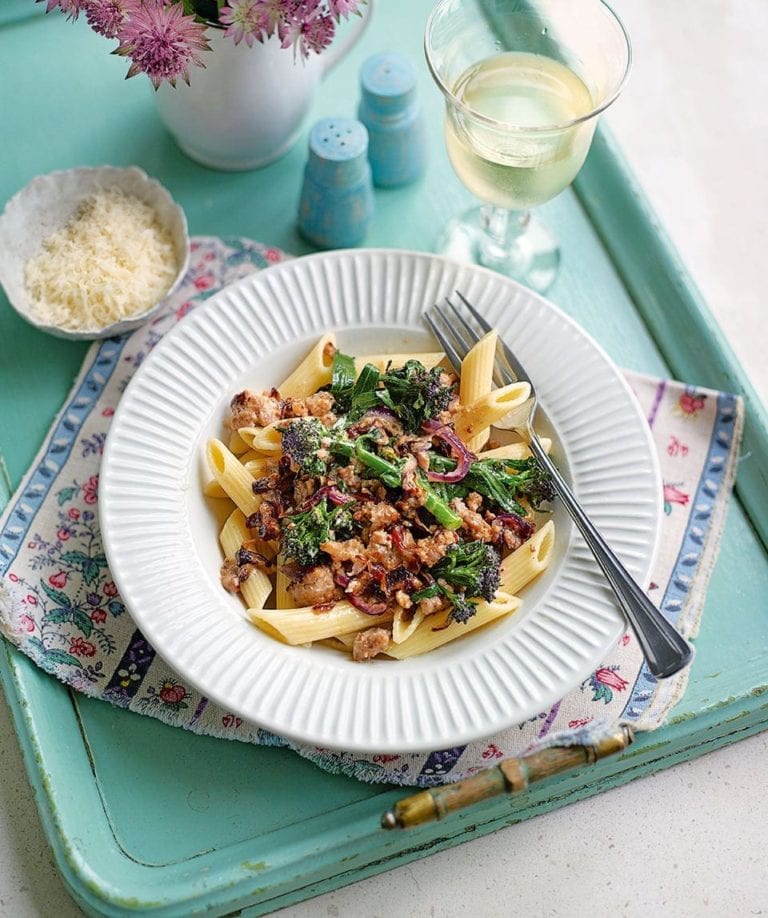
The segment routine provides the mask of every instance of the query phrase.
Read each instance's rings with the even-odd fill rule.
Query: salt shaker
[[[425,129],[421,109],[416,90],[416,71],[408,58],[399,53],[383,52],[368,58],[360,70],[361,97],[357,116],[369,131],[369,156],[374,184],[380,187],[393,187],[409,183],[420,177],[424,170],[426,157]]]
[[[322,248],[331,248],[355,246],[363,240],[373,216],[373,192],[370,166],[367,159],[368,135],[366,128],[358,121],[349,118],[332,117],[319,120],[312,128],[309,138],[309,155],[305,170],[299,210],[299,229],[306,239]]]

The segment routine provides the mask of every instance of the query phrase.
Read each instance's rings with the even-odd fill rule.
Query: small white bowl
[[[163,300],[141,313],[100,328],[71,330],[42,322],[37,318],[29,295],[24,284],[24,267],[29,258],[38,254],[44,241],[64,225],[73,216],[81,202],[99,191],[117,188],[144,201],[156,212],[160,223],[171,235],[178,266],[177,274],[164,299],[176,290],[188,268],[190,253],[186,218],[183,211],[161,184],[136,167],[122,168],[103,166],[94,168],[85,167],[49,173],[35,178],[9,200],[0,218],[0,281],[12,306],[21,317],[42,331],[64,338],[89,340],[120,335],[141,325],[158,309]]]

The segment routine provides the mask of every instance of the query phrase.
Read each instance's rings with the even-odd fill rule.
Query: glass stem
[[[519,243],[527,228],[530,220],[530,211],[514,211],[485,204],[481,209],[481,221],[483,235],[479,242],[478,261],[489,268],[504,265],[508,270],[524,272],[531,257]]]

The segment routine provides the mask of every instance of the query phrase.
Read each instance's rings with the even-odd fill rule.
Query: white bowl
[[[0,218],[0,281],[11,305],[22,318],[42,331],[64,338],[89,340],[122,334],[141,325],[159,308],[162,300],[143,312],[100,328],[74,330],[44,323],[37,317],[30,297],[24,285],[24,267],[29,258],[38,254],[45,239],[65,225],[83,201],[99,191],[117,188],[138,198],[154,209],[161,224],[171,235],[178,266],[177,274],[164,299],[176,290],[187,270],[190,256],[186,217],[183,211],[161,184],[136,167],[122,168],[104,166],[93,168],[84,167],[50,173],[35,178],[9,200]]]

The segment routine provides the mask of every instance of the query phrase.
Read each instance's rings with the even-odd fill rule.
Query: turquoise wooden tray
[[[542,210],[563,241],[564,269],[550,296],[602,342],[620,365],[741,392],[747,399],[747,430],[736,499],[729,512],[720,560],[714,573],[689,689],[665,728],[644,736],[622,757],[541,785],[524,796],[488,802],[435,825],[401,834],[380,831],[379,816],[402,792],[324,773],[290,752],[203,738],[71,693],[3,643],[0,647],[0,670],[45,830],[67,886],[88,914],[186,916],[195,910],[258,915],[426,855],[726,744],[768,727],[768,628],[763,611],[768,589],[768,518],[768,449],[766,416],[693,285],[608,137],[601,134],[574,188]],[[139,80],[123,83],[125,64],[82,25],[69,26],[60,15],[28,15],[32,2],[14,1],[0,22],[0,84],[5,108],[4,168],[0,174],[0,200],[5,200],[35,174],[82,164],[138,164],[165,183],[186,209],[193,234],[244,234],[298,253],[307,251],[294,229],[306,137],[280,162],[256,173],[221,174],[196,166],[182,156],[156,120],[149,85]],[[470,201],[448,166],[442,147],[440,101],[421,62],[420,41],[428,5],[388,0],[375,7],[373,23],[358,49],[320,86],[313,116],[354,113],[358,65],[369,53],[396,46],[417,61],[431,138],[431,166],[426,179],[412,188],[378,193],[369,245],[427,249],[439,225]],[[82,360],[86,346],[45,337],[24,324],[0,300],[0,504],[28,467]]]

